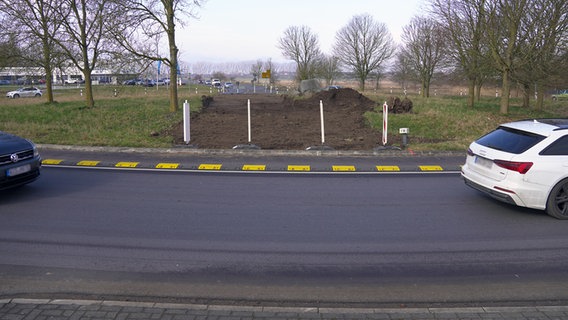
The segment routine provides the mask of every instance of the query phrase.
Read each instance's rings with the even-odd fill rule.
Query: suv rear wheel
[[[547,214],[558,219],[568,219],[568,179],[564,179],[554,186],[548,198],[546,210]]]

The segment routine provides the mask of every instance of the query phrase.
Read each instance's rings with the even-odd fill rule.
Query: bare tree
[[[409,81],[413,79],[417,78],[412,65],[408,56],[402,50],[398,50],[396,56],[396,60],[393,66],[393,70],[392,71],[394,79],[400,83],[402,90],[406,90]]]
[[[339,57],[341,63],[354,71],[359,81],[359,86],[361,90],[365,90],[365,82],[370,73],[378,70],[385,61],[392,57],[394,53],[394,49],[392,37],[385,24],[377,22],[368,14],[354,16],[350,22],[336,33],[334,49],[334,55]]]
[[[402,53],[412,64],[413,68],[420,78],[422,86],[421,95],[424,97],[429,97],[431,79],[436,69],[445,58],[446,50],[444,31],[441,26],[435,21],[426,17],[414,17],[409,24],[403,28],[402,40],[404,44],[402,49]]]
[[[451,55],[453,60],[458,64],[468,80],[468,106],[473,108],[475,101],[475,97],[479,98],[480,89],[491,68],[490,60],[491,58],[488,46],[484,43],[485,23],[485,6],[488,0],[432,0],[432,14],[439,19],[441,26],[445,29],[451,44],[447,48]]]
[[[486,34],[493,58],[496,67],[501,74],[502,80],[502,88],[500,106],[500,113],[507,114],[509,110],[509,103],[511,87],[511,76],[514,69],[521,68],[522,64],[528,61],[523,57],[522,46],[520,45],[527,41],[527,34],[522,33],[523,28],[522,23],[532,23],[527,20],[527,9],[529,5],[528,0],[512,0],[508,1],[499,1],[489,2],[487,6],[487,17]]]
[[[325,79],[327,86],[333,85],[338,76],[340,72],[340,67],[339,58],[335,56],[324,55],[324,56],[321,60],[318,73],[319,73],[321,77]]]
[[[203,4],[206,0],[120,0],[118,2],[123,16],[111,31],[118,42],[124,49],[140,58],[156,61],[160,61],[170,67],[169,75],[171,84],[177,83],[178,74],[180,70],[178,60],[179,50],[176,43],[176,23],[184,26],[184,17],[196,18],[195,10]],[[177,85],[171,85],[169,89],[170,111],[175,113],[179,108]],[[167,38],[168,51],[167,56],[163,56],[159,49],[160,43],[160,36],[165,34]]]
[[[262,61],[263,60],[257,60],[255,64],[252,65],[250,71],[253,77],[252,83],[259,81],[259,77],[260,78],[262,73],[262,69],[264,64]]]
[[[269,72],[269,82],[271,85],[276,83],[277,77],[277,71],[275,68],[275,66],[270,57],[264,64],[264,69]]]
[[[4,32],[0,32],[0,68],[12,66],[17,65],[23,53],[16,39],[16,34],[10,32],[4,29]],[[4,17],[2,15],[2,11],[0,11],[0,24],[5,25],[4,21]]]
[[[566,36],[568,35],[568,6],[565,0],[535,0],[530,3],[531,7],[527,12],[528,18],[531,23],[523,23],[521,33],[526,35],[526,42],[519,44],[524,60],[521,68],[515,69],[512,73],[512,78],[522,84],[524,97],[523,102],[523,106],[530,107],[530,99],[534,90],[537,95],[536,104],[536,108],[540,110],[544,109],[544,92],[547,88],[552,75],[558,70],[558,66],[563,64],[560,53],[567,50]]]
[[[21,51],[23,58],[30,61],[32,65],[39,65],[45,70],[46,90],[46,95],[48,103],[54,102],[52,85],[53,79],[53,68],[55,56],[58,54],[55,44],[53,40],[57,35],[61,27],[61,21],[56,18],[62,8],[56,7],[56,0],[0,0],[0,10],[10,17],[10,24],[3,24],[16,33],[23,32],[28,36],[19,38],[19,45],[26,48]],[[34,54],[23,54],[27,52],[33,52]],[[35,54],[41,51],[41,55]]]
[[[53,39],[64,52],[66,56],[72,63],[76,67],[83,73],[85,84],[85,96],[86,106],[90,108],[95,106],[92,87],[92,82],[91,75],[103,53],[103,49],[107,39],[106,27],[114,17],[113,13],[116,8],[113,4],[113,0],[62,0],[53,2],[55,8],[59,14],[58,18],[62,23],[62,31],[58,36]]]
[[[296,77],[299,81],[313,78],[316,75],[317,65],[322,55],[319,46],[319,38],[306,26],[292,26],[285,30],[284,35],[279,40],[279,48],[281,49],[284,56],[294,61],[297,65]]]

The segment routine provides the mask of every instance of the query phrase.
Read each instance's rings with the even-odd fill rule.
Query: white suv
[[[496,199],[516,205],[536,209],[545,210],[550,215],[559,219],[568,219],[568,119],[537,119],[518,121],[504,124],[472,143],[468,149],[466,161],[462,168],[462,175],[467,185],[488,194]]]

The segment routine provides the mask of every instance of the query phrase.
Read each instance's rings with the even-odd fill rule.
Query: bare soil
[[[286,95],[264,94],[230,94],[214,96],[209,105],[200,112],[192,115],[191,124],[191,144],[204,149],[227,149],[239,145],[248,145],[247,99],[251,101],[251,139],[250,143],[264,149],[295,150],[303,150],[309,147],[322,145],[320,114],[320,99],[323,103],[325,132],[325,146],[338,150],[371,150],[381,142],[381,132],[371,128],[364,117],[364,112],[373,111],[377,103],[354,90],[346,88],[337,90],[322,91],[307,98],[295,99]],[[176,144],[183,144],[183,123],[179,123],[180,128],[172,131],[177,133],[174,137]]]

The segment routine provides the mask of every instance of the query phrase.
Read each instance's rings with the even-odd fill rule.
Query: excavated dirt
[[[365,112],[374,110],[377,103],[351,88],[317,92],[308,98],[296,99],[286,95],[250,94],[227,94],[214,96],[209,105],[200,112],[192,115],[191,124],[191,144],[204,149],[229,149],[236,145],[248,145],[247,99],[251,101],[251,143],[263,149],[303,150],[311,146],[322,146],[320,118],[320,100],[324,103],[325,145],[337,150],[371,150],[380,144],[381,132],[371,128],[363,116]],[[177,133],[174,139],[176,144],[183,144],[183,123],[179,123],[179,127],[172,131]]]

